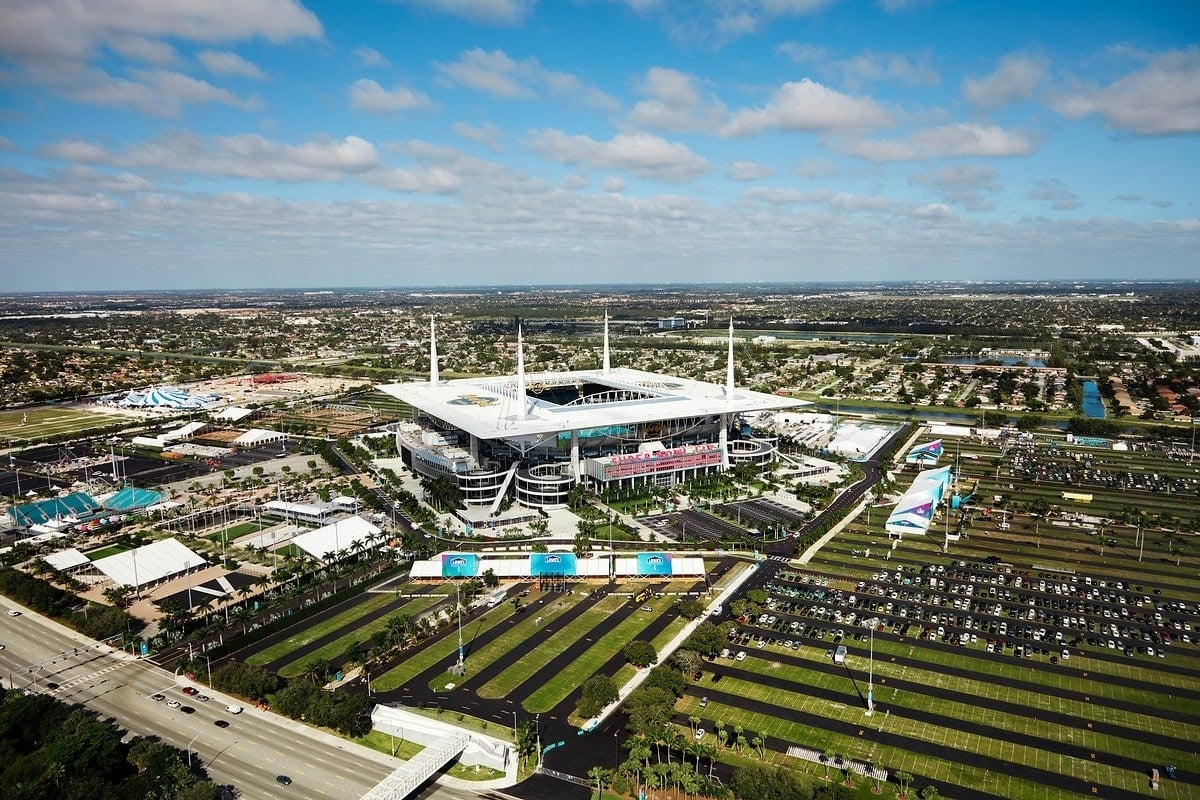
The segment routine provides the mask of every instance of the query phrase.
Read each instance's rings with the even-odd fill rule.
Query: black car
[[[228,728],[230,723],[226,720],[222,719],[214,720],[214,725],[220,728]]]
[[[289,776],[283,775],[277,775],[275,779],[278,784],[285,786],[291,785],[292,781]]]
[[[191,714],[195,713],[195,709],[190,706],[182,706],[179,710],[185,714]]]

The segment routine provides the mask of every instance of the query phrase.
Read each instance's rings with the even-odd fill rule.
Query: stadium
[[[804,401],[739,388],[734,384],[733,325],[730,321],[725,385],[716,384],[610,365],[608,318],[605,314],[602,365],[601,369],[526,374],[521,331],[517,335],[517,375],[449,380],[439,379],[436,329],[430,320],[430,380],[379,386],[380,390],[411,405],[414,418],[395,426],[395,443],[403,461],[415,474],[429,478],[448,477],[456,482],[468,507],[494,516],[509,499],[532,510],[565,506],[572,488],[583,483],[598,491],[650,483],[664,487],[745,462],[763,466],[775,460],[776,440],[754,436],[745,420],[769,412],[809,405]]]

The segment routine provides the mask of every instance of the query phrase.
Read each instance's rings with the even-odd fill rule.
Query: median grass
[[[358,619],[394,601],[393,595],[362,595],[362,602],[357,602],[354,606],[328,619],[305,628],[296,634],[250,656],[245,661],[250,664],[263,665],[273,662],[306,645],[345,626],[352,624]]]
[[[372,685],[376,691],[383,692],[400,687],[408,683],[418,675],[440,662],[445,662],[447,666],[456,659],[458,644],[456,628],[452,626],[445,629],[439,639],[425,644],[402,663],[373,680]],[[489,611],[480,618],[473,620],[463,628],[464,644],[469,644],[470,638],[478,635],[507,619],[513,612],[512,604],[503,604]],[[456,682],[456,678],[446,678],[451,682]]]
[[[604,619],[616,611],[629,600],[625,597],[609,595],[575,619],[566,627],[555,634],[547,645],[532,650],[507,670],[478,689],[478,694],[487,699],[498,699],[508,696],[562,652],[570,647]]]

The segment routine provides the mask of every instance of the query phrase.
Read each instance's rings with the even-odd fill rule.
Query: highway
[[[240,715],[227,712],[226,704],[239,702],[210,691],[211,699],[204,703],[184,694],[175,676],[147,662],[93,648],[72,654],[85,640],[35,613],[25,611],[19,616],[0,615],[0,674],[6,687],[11,685],[46,692],[65,701],[83,704],[137,735],[154,735],[182,750],[190,750],[217,784],[234,784],[241,796],[252,800],[358,798],[390,772],[395,762],[388,757],[271,714],[247,707]],[[22,671],[30,665],[53,659],[32,675]],[[189,714],[168,705],[171,700],[196,710]],[[276,775],[287,775],[293,781],[288,787],[277,784]],[[429,796],[466,797],[465,793],[443,794],[437,791]],[[227,720],[228,728],[215,726],[216,720]],[[15,605],[0,598],[4,611]],[[166,697],[161,701],[151,699],[157,692]]]

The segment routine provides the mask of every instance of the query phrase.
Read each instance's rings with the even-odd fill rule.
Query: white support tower
[[[430,379],[429,377],[430,388],[436,388],[439,383],[438,358],[436,340],[435,317],[431,313],[430,318]]]

